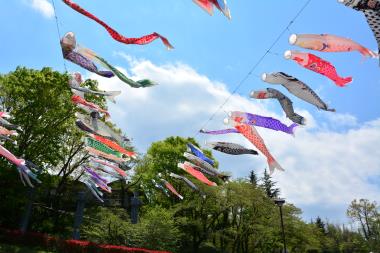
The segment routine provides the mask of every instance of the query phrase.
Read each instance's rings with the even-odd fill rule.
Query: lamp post
[[[279,207],[280,211],[281,225],[282,233],[283,245],[284,249],[284,253],[287,253],[286,244],[285,234],[284,227],[283,219],[282,206],[284,205],[285,201],[285,199],[284,199],[279,198],[274,200],[275,204]]]

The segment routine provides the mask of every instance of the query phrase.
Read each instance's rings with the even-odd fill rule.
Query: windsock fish
[[[231,18],[231,14],[229,8],[228,9],[226,0],[193,0],[194,4],[195,3],[204,10],[211,15],[213,15],[213,6],[214,6],[220,11],[230,20]]]
[[[89,175],[85,174],[84,173],[81,180],[80,178],[80,182],[81,182],[86,185],[86,186],[95,198],[99,200],[99,201],[103,203],[104,202],[102,198],[103,197],[103,193],[97,189],[97,186],[95,182],[90,178],[89,179]]]
[[[0,127],[0,135],[11,136],[18,136],[18,133],[17,132],[13,130],[9,130],[1,126]]]
[[[186,161],[183,163],[192,167],[198,171],[199,171],[204,174],[212,177],[218,177],[218,174],[208,170],[202,167],[196,165],[187,161]]]
[[[180,199],[182,200],[183,198],[183,196],[179,194],[175,188],[167,181],[163,179],[160,180],[164,183],[164,184],[167,189],[168,189],[175,195]]]
[[[1,126],[8,129],[15,130],[22,130],[19,126],[12,124],[3,118],[0,117],[0,126]]]
[[[97,111],[97,112],[105,114],[108,118],[110,116],[108,112],[108,111],[105,110],[101,108],[97,105],[91,102],[89,102],[82,97],[75,94],[73,94],[71,99],[74,104],[80,104],[86,107],[90,108],[90,110]]]
[[[71,75],[69,81],[69,85],[71,89],[74,89],[76,94],[84,98],[84,93],[87,93],[102,96],[114,103],[116,103],[115,98],[117,96],[121,94],[121,91],[95,91],[85,87],[82,87],[79,85],[83,83],[81,74],[77,72],[72,74]]]
[[[3,141],[8,141],[12,143],[13,145],[17,145],[17,141],[16,141],[5,135],[1,135],[0,133],[0,140]]]
[[[89,133],[100,135],[100,133],[94,131],[93,129],[83,122],[81,120],[77,119],[75,123],[80,130],[81,128],[81,130],[86,132]],[[113,138],[108,136],[103,136],[103,137],[108,138]]]
[[[98,118],[93,118],[87,115],[84,115],[80,113],[76,113],[75,115],[77,119],[77,125],[84,131],[104,137],[108,139],[113,140],[120,144],[124,142],[124,137],[117,133],[107,125],[103,122],[97,119]]]
[[[337,72],[335,67],[329,62],[313,54],[294,51],[289,50],[285,52],[284,57],[287,59],[292,59],[301,66],[312,71],[325,76],[334,82],[337,86],[342,87],[346,86],[349,83],[353,81],[352,77],[348,77],[344,78],[339,76]]]
[[[194,164],[202,169],[202,172],[211,176],[218,177],[224,180],[224,181],[228,179],[230,177],[225,175],[224,175],[217,170],[212,166],[206,162],[202,160],[202,159],[187,152],[185,152],[184,155],[184,157]],[[195,167],[193,165],[189,164],[191,167]]]
[[[94,21],[103,27],[109,34],[113,39],[119,42],[126,44],[130,44],[143,45],[148,44],[152,42],[157,39],[160,39],[165,46],[166,46],[168,50],[173,48],[173,47],[166,38],[159,34],[155,32],[151,34],[146,35],[142,37],[138,38],[125,37],[112,28],[107,24],[103,21],[91,13],[87,11],[77,4],[70,0],[63,0],[64,3],[77,12],[81,14]]]
[[[280,84],[284,87],[291,93],[297,97],[315,106],[320,109],[327,111],[335,112],[335,109],[329,108],[327,104],[307,85],[303,82],[294,77],[282,72],[276,72],[272,73],[262,73],[262,81],[272,84]]]
[[[116,163],[122,163],[128,160],[121,158],[120,158],[110,154],[105,153],[94,148],[90,147],[85,147],[86,150],[91,154],[95,156],[96,156],[110,160]]]
[[[273,157],[270,153],[264,142],[264,141],[257,131],[254,126],[251,126],[247,124],[241,123],[239,122],[239,118],[235,119],[235,118],[230,119],[232,120],[226,119],[225,118],[225,123],[226,123],[234,127],[248,140],[263,154],[267,157],[267,161],[269,166],[270,174],[272,174],[276,168],[277,169],[283,171],[285,171],[284,170]]]
[[[125,149],[115,142],[112,141],[108,139],[101,136],[100,136],[93,134],[89,134],[90,137],[97,140],[98,141],[106,145],[112,149],[124,154],[130,157],[135,158],[136,158],[136,154],[134,152],[125,150]]]
[[[148,79],[146,79],[135,81],[129,78],[116,68],[110,64],[103,58],[99,56],[94,52],[88,49],[86,49],[82,48],[81,50],[80,48],[80,53],[84,55],[88,58],[96,61],[103,65],[105,67],[111,70],[119,79],[133,88],[145,88],[157,85],[158,84]]]
[[[115,178],[120,179],[124,179],[124,177],[123,177],[114,170],[108,167],[98,163],[94,162],[90,162],[89,165],[92,168],[96,171],[100,171],[107,174],[108,175]]]
[[[106,184],[108,183],[105,179],[101,177],[95,172],[91,169],[87,167],[85,167],[85,171],[89,174],[93,182],[103,190],[109,193],[113,192],[112,191],[111,187],[110,187]]]
[[[258,153],[257,151],[252,149],[248,149],[239,144],[224,142],[206,142],[206,145],[215,150],[220,152],[232,155],[241,155],[245,154],[258,155]]]
[[[122,154],[121,153],[110,148],[106,145],[96,140],[89,137],[85,137],[84,140],[84,142],[86,146],[94,148],[98,150],[107,154],[113,155],[119,158],[122,158]]]
[[[97,66],[95,65],[93,61],[90,60],[83,55],[79,53],[76,51],[77,47],[76,38],[75,39],[75,34],[71,32],[65,34],[63,38],[61,40],[61,45],[63,56],[65,59],[74,63],[89,71],[97,74],[101,76],[109,78],[114,76],[114,73],[110,71],[104,71],[98,70]]]
[[[34,187],[30,180],[29,177],[30,177],[38,183],[42,183],[41,182],[37,177],[26,165],[25,160],[17,158],[17,157],[5,148],[4,147],[0,145],[0,155],[7,159],[10,162],[15,165],[16,165],[18,172],[19,170],[20,177],[23,183],[24,183],[24,179],[30,187]]]
[[[314,50],[324,52],[346,52],[357,51],[365,57],[369,57],[376,58],[378,57],[377,53],[370,50],[350,39],[334,35],[324,34],[292,34],[289,38],[289,44],[294,45],[307,49]]]
[[[170,175],[169,176],[174,178],[179,179],[183,181],[191,188],[195,191],[200,191],[198,187],[191,181],[187,178],[183,176],[178,175],[174,173],[170,173]]]
[[[306,125],[306,119],[300,115],[294,112],[293,104],[291,100],[289,98],[279,91],[275,89],[269,88],[265,89],[267,90],[257,91],[253,91],[249,94],[251,98],[260,99],[277,99],[279,102],[285,113],[287,117],[295,123],[302,125]]]
[[[206,156],[199,148],[194,145],[190,143],[187,143],[188,150],[190,151],[196,156],[213,166],[214,165],[214,161]]]
[[[109,183],[108,182],[107,180],[103,178],[90,168],[88,167],[84,167],[86,171],[87,172],[92,176],[100,180],[101,181],[105,184]]]
[[[280,121],[276,119],[269,117],[262,116],[245,112],[234,111],[229,113],[229,117],[236,118],[241,118],[241,123],[246,123],[244,124],[252,125],[269,129],[277,131],[281,131],[289,134],[294,135],[294,131],[298,124],[293,123],[292,125],[288,126],[287,126]]]
[[[363,12],[367,20],[367,22],[373,33],[376,39],[378,45],[378,49],[380,53],[380,2],[377,0],[338,0],[338,2],[342,3],[348,7],[355,9],[355,10]]]
[[[240,133],[235,129],[231,129],[215,130],[208,130],[202,129],[198,132],[205,134],[216,135],[220,135],[232,133]]]
[[[8,112],[4,112],[0,111],[0,118],[11,118],[10,114]]]
[[[192,167],[186,164],[178,163],[178,167],[182,169],[193,176],[200,181],[210,186],[217,186],[216,183],[211,181],[206,177],[199,171],[198,171]]]
[[[118,167],[117,165],[104,160],[100,159],[99,159],[94,158],[90,160],[96,163],[98,163],[113,169],[114,170],[123,177],[127,177],[127,176],[126,172]]]
[[[166,188],[159,183],[157,182],[153,179],[151,179],[151,180],[153,184],[156,188],[161,190],[167,197],[171,197],[170,196]]]

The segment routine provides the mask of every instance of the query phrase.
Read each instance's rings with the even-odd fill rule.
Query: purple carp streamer
[[[276,72],[272,73],[262,73],[262,81],[272,84],[280,84],[284,87],[291,93],[297,97],[315,106],[319,109],[327,111],[335,112],[335,109],[329,108],[327,104],[307,85],[303,82],[294,77],[282,72]]]
[[[100,71],[95,64],[95,63],[83,55],[78,52],[77,51],[77,45],[76,41],[75,34],[71,32],[67,32],[61,40],[61,45],[63,56],[66,60],[70,61],[80,66],[89,71],[97,74],[101,76],[109,78],[114,76],[114,73],[110,71]]]
[[[378,47],[378,51],[380,54],[380,2],[377,0],[339,0],[337,1],[349,7],[355,9],[355,10],[363,12],[367,20],[367,22],[371,29],[377,41]]]
[[[258,152],[255,150],[246,148],[239,144],[224,142],[206,142],[206,145],[215,150],[226,154],[235,155],[243,155],[245,154],[258,155]]]
[[[91,178],[95,183],[95,184],[103,190],[108,192],[111,193],[111,187],[108,186],[108,181],[100,176],[94,171],[90,168],[88,167],[84,167],[85,171],[89,174]]]
[[[277,131],[281,131],[285,133],[290,134],[294,136],[295,127],[299,125],[295,123],[291,124],[293,125],[287,126],[280,121],[276,119],[269,117],[262,116],[245,112],[234,111],[229,113],[229,117],[238,119],[239,117],[240,122],[250,125],[266,128]]]
[[[341,37],[335,35],[323,34],[292,34],[289,38],[289,43],[306,49],[314,50],[324,52],[346,52],[357,51],[366,57],[378,58],[378,54],[370,50],[350,39]]]
[[[294,112],[293,104],[291,100],[289,98],[279,91],[275,89],[269,88],[265,89],[267,90],[259,91],[253,91],[250,93],[250,97],[257,99],[276,99],[278,100],[286,115],[289,119],[296,123],[301,125],[305,125],[306,123],[306,119],[298,114]]]

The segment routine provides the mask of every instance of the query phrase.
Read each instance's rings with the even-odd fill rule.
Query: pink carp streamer
[[[346,86],[349,83],[353,81],[352,77],[343,78],[338,75],[335,67],[331,63],[324,60],[315,55],[309,53],[305,53],[296,51],[287,50],[284,55],[286,59],[291,59],[293,60],[303,67],[312,71],[318,73],[327,77],[334,82],[337,86],[342,87]]]
[[[106,24],[106,23],[84,9],[70,0],[63,0],[64,3],[76,11],[89,18],[93,20],[99,24],[104,27],[111,36],[115,40],[125,44],[134,44],[143,45],[148,44],[155,40],[159,38],[167,48],[168,49],[172,49],[174,48],[166,38],[155,32],[151,34],[138,38],[129,38],[124,36],[120,34],[115,30]]]
[[[4,147],[0,145],[0,156],[2,156],[15,165],[16,165],[17,169],[19,172],[21,180],[24,184],[25,186],[25,181],[30,187],[34,187],[29,178],[30,177],[36,181],[37,183],[41,183],[41,182],[37,177],[27,166],[25,160],[17,158],[17,157],[5,148]]]
[[[178,162],[178,167],[184,170],[193,176],[200,181],[210,186],[217,186],[215,182],[210,181],[202,172],[198,171],[192,167],[187,164],[179,163]]]
[[[3,118],[9,118],[12,117],[8,114],[10,113],[4,112],[0,112],[0,117]]]
[[[289,38],[289,43],[306,49],[314,50],[324,52],[346,52],[357,51],[365,57],[378,58],[378,54],[361,45],[350,39],[334,35],[324,34],[292,34]]]
[[[164,184],[167,189],[168,189],[175,195],[180,199],[182,200],[183,198],[183,196],[179,194],[172,184],[171,184],[167,181],[163,179],[160,180],[164,183]]]
[[[266,146],[263,139],[262,138],[257,131],[254,126],[252,126],[240,122],[241,118],[232,118],[230,119],[226,119],[225,122],[226,123],[234,127],[248,140],[262,153],[267,157],[268,167],[269,165],[270,174],[274,173],[275,168],[281,171],[285,171],[284,170],[273,157]]]

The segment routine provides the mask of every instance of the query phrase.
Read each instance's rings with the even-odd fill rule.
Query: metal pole
[[[284,252],[287,253],[286,244],[285,234],[284,227],[283,218],[282,205],[279,206],[280,210],[281,224],[282,231],[283,243],[284,248]]]

